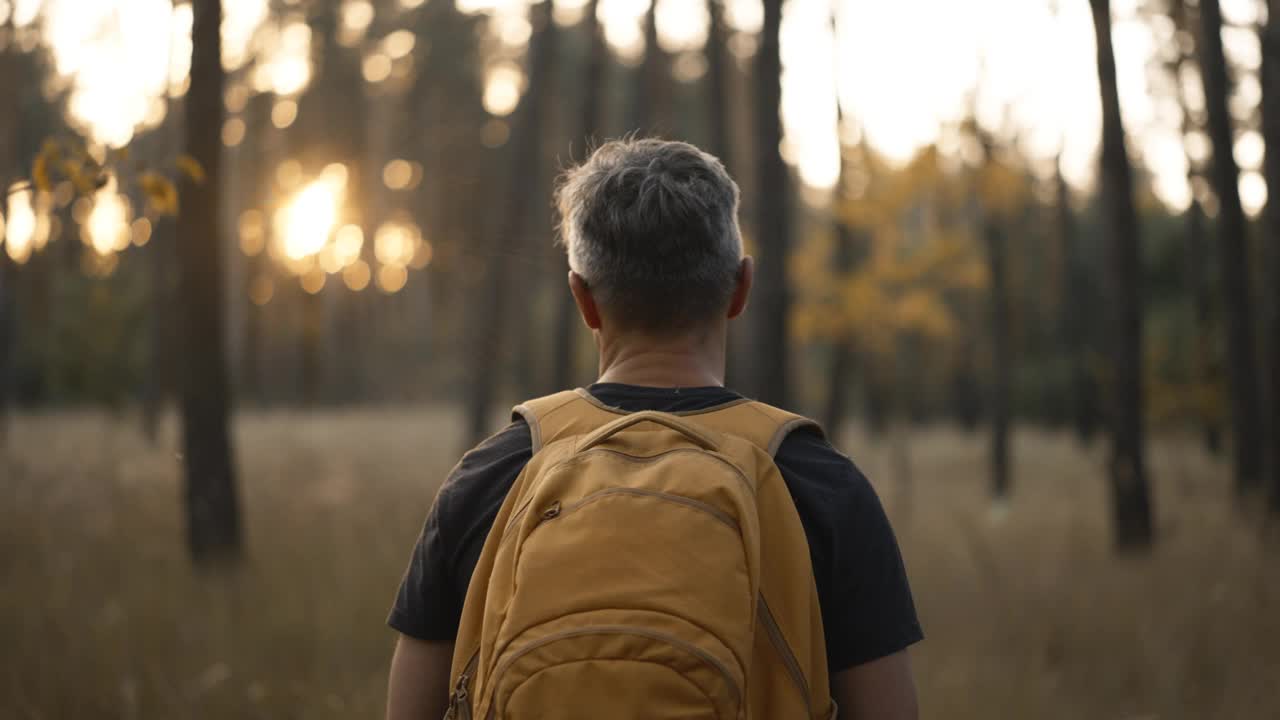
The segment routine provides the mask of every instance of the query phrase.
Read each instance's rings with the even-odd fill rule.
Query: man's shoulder
[[[849,456],[835,447],[817,424],[799,426],[787,435],[780,445],[775,456],[775,461],[788,483],[820,488],[825,491],[861,494],[867,492],[874,492],[868,479]]]
[[[440,495],[454,501],[479,493],[487,495],[492,491],[495,479],[512,481],[532,456],[532,438],[529,426],[524,419],[517,416],[505,427],[466,452],[450,472],[440,491]]]

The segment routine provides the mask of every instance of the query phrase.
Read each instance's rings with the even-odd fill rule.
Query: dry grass
[[[306,416],[279,412],[247,415],[236,428],[250,548],[250,565],[235,576],[201,577],[185,561],[179,517],[178,464],[171,432],[159,450],[145,446],[132,420],[89,414],[27,415],[18,418],[0,471],[0,718],[214,718],[375,717],[381,713],[385,669],[392,638],[381,624],[431,495],[451,464],[459,439],[455,417],[444,411],[370,411]],[[930,429],[911,438],[909,483],[888,444],[853,432],[844,444],[877,482],[898,529],[928,638],[914,654],[926,718],[1280,718],[1280,551],[1231,505],[1226,472],[1187,442],[1167,437],[1152,448],[1161,544],[1151,556],[1115,559],[1110,551],[1101,450],[1079,451],[1066,438],[1030,431],[1018,434],[1014,501],[994,509],[986,499],[983,438]]]

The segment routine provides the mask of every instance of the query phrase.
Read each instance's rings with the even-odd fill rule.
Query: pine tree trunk
[[[1269,194],[1264,219],[1264,227],[1271,255],[1272,268],[1270,290],[1272,298],[1269,358],[1270,368],[1270,451],[1271,509],[1280,514],[1280,441],[1275,440],[1280,434],[1280,0],[1268,0],[1268,21],[1263,31],[1262,43],[1263,51],[1262,79],[1263,89],[1262,110],[1264,143],[1266,148],[1264,168]]]
[[[758,258],[756,282],[752,306],[757,326],[754,340],[757,375],[754,391],[760,400],[778,406],[786,406],[788,402],[788,320],[790,300],[787,284],[787,270],[790,224],[790,186],[788,169],[780,153],[782,127],[780,114],[781,78],[779,37],[783,1],[779,0],[764,0],[764,23],[754,66],[756,92],[755,103],[758,196],[755,202],[757,214],[756,235]]]
[[[597,20],[599,0],[592,0],[588,3],[583,24],[589,38],[591,50],[583,81],[583,91],[579,131],[574,141],[582,147],[581,152],[584,162],[590,151],[589,143],[598,142],[601,129],[602,94],[605,71],[609,62],[609,55],[606,40]],[[566,283],[555,277],[553,285],[556,301],[555,333],[553,343],[554,350],[547,391],[552,392],[567,388],[576,383],[578,378],[576,344],[580,335],[578,311]]]
[[[632,98],[631,129],[639,132],[641,136],[661,137],[672,132],[671,120],[672,116],[669,60],[659,44],[656,17],[657,0],[652,0],[645,16],[645,56],[636,76],[638,88]]]
[[[711,140],[710,152],[715,155],[731,173],[733,168],[732,147],[732,133],[729,118],[731,99],[727,65],[730,61],[728,54],[724,0],[707,0],[710,22],[705,50],[707,61],[709,99],[708,108],[709,135]]]
[[[1013,366],[1011,357],[1012,349],[1009,323],[1007,257],[1005,232],[996,219],[989,217],[983,222],[990,278],[989,315],[992,356],[992,374],[989,379],[988,402],[991,424],[991,443],[992,495],[998,499],[1005,498],[1010,491],[1009,444],[1011,385]]]
[[[1218,0],[1200,0],[1200,26],[1199,47],[1209,135],[1213,145],[1212,182],[1220,204],[1217,224],[1228,339],[1229,379],[1234,447],[1234,469],[1237,492],[1257,487],[1261,479],[1262,450],[1260,429],[1261,415],[1258,400],[1258,371],[1256,362],[1250,276],[1245,222],[1238,189],[1238,169],[1233,155],[1234,141],[1227,100],[1229,90],[1221,34],[1222,24]]]
[[[181,211],[178,220],[178,257],[183,323],[182,429],[186,483],[185,494],[189,551],[195,563],[203,565],[234,560],[242,554],[240,520],[229,425],[229,391],[224,346],[223,263],[221,221],[219,210],[221,137],[224,73],[221,63],[221,0],[193,0],[191,81],[186,100],[185,131],[187,152],[204,168],[205,178],[199,184],[185,177],[180,185]]]
[[[160,422],[169,388],[168,380],[170,376],[172,365],[169,352],[171,343],[170,322],[172,299],[171,279],[174,236],[170,230],[172,221],[166,218],[156,218],[149,243],[144,253],[149,265],[150,276],[149,281],[151,296],[150,300],[149,327],[150,342],[148,363],[149,371],[144,381],[143,398],[143,431],[149,442],[154,445],[158,442]]]
[[[16,343],[15,321],[16,287],[16,265],[9,256],[7,247],[0,245],[0,450],[7,445],[13,369],[13,350]],[[5,186],[4,193],[9,190]]]
[[[1083,444],[1091,439],[1097,423],[1096,412],[1097,405],[1096,390],[1087,362],[1087,354],[1091,345],[1086,332],[1087,324],[1093,319],[1091,298],[1087,294],[1084,275],[1080,262],[1075,218],[1072,210],[1070,190],[1058,166],[1056,173],[1056,211],[1060,249],[1063,296],[1061,303],[1061,323],[1062,351],[1068,358],[1068,389],[1071,421],[1078,439]]]
[[[510,143],[510,166],[505,175],[504,210],[497,225],[487,233],[489,263],[475,287],[475,298],[472,304],[475,314],[471,322],[471,375],[467,407],[467,432],[472,444],[481,441],[489,431],[489,415],[496,393],[498,369],[505,339],[511,327],[508,316],[512,311],[509,300],[512,282],[510,257],[512,249],[504,244],[518,242],[534,199],[528,190],[529,174],[539,167],[539,147],[548,99],[546,90],[553,75],[557,41],[550,0],[543,0],[530,9],[534,30],[530,41],[529,77],[526,91],[513,116]]]
[[[1113,439],[1110,471],[1116,548],[1123,551],[1149,548],[1153,539],[1150,500],[1143,458],[1143,393],[1141,367],[1142,297],[1138,221],[1133,199],[1133,187],[1119,102],[1111,30],[1110,0],[1091,0],[1096,39],[1097,61],[1102,110],[1103,130],[1100,189],[1104,216],[1104,234],[1109,250],[1111,297],[1111,350],[1114,378],[1111,395],[1114,406],[1110,415]]]

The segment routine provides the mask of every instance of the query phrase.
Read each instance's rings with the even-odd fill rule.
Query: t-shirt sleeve
[[[779,450],[776,461],[793,495],[808,538],[825,629],[829,671],[835,673],[897,652],[923,639],[902,556],[893,529],[874,488],[853,462],[815,433],[801,431],[790,435]]]
[[[389,626],[401,633],[423,641],[440,642],[453,642],[456,632],[457,618],[461,612],[449,591],[450,545],[442,527],[443,506],[448,503],[443,488],[433,503],[413,551],[387,621]]]
[[[471,574],[487,535],[509,489],[532,454],[530,431],[523,420],[517,420],[466,454],[452,470],[434,500],[413,550],[387,621],[389,626],[400,633],[425,641],[451,643],[455,639]]]

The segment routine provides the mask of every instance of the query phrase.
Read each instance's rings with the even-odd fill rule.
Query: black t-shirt
[[[774,459],[792,495],[807,536],[823,620],[830,673],[834,673],[899,651],[923,638],[896,539],[874,489],[853,463],[814,431],[799,430],[786,437]],[[518,416],[510,425],[466,454],[450,474],[437,495],[409,564],[387,623],[398,632],[426,641],[454,642],[466,592],[486,538],[510,489],[533,453],[528,425]],[[671,412],[701,410],[739,399],[739,395],[720,387],[672,389],[596,383],[588,391],[604,404],[629,412],[652,410]]]

